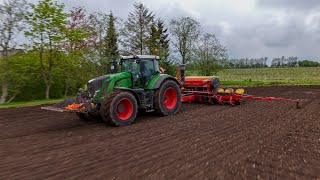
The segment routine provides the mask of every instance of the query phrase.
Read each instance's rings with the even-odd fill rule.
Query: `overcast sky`
[[[297,56],[301,59],[305,59],[320,60],[319,46],[320,40],[320,0],[141,0],[151,10],[155,12],[157,16],[162,18],[168,23],[171,18],[177,18],[183,16],[191,16],[201,23],[204,31],[215,33],[221,41],[228,49],[230,58],[250,58],[267,56],[270,58],[283,56]],[[108,13],[111,9],[117,15],[125,20],[128,15],[128,12],[133,10],[133,5],[134,0],[58,0],[58,2],[63,2],[67,9],[76,6],[84,6],[90,12],[99,11]],[[30,2],[37,2],[37,0],[27,0]]]

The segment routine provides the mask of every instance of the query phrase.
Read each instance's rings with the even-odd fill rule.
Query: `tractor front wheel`
[[[89,121],[91,120],[87,117],[86,116],[84,113],[80,112],[76,112],[76,114],[79,118],[80,120],[85,121]]]
[[[87,113],[80,112],[76,112],[76,113],[80,120],[85,121],[89,121],[100,120],[101,118],[97,115],[93,115],[87,112]]]
[[[116,91],[112,93],[111,92],[110,96],[105,99],[101,106],[101,111],[100,113],[104,121],[112,125],[119,126],[128,125],[134,122],[135,119],[138,111],[138,107],[137,102],[134,96],[130,92],[120,91]]]
[[[176,114],[179,110],[181,105],[181,91],[177,83],[173,81],[169,80],[163,83],[160,88],[155,91],[154,102],[154,108],[157,113],[163,116],[172,115]]]

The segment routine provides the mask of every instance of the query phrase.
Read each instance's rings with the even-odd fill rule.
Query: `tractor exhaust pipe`
[[[180,82],[183,86],[185,82],[185,64],[181,64],[179,70],[180,68]]]

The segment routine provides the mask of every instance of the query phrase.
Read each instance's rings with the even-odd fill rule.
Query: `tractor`
[[[117,74],[117,66],[113,63],[109,69],[111,69],[112,73],[107,75],[101,76],[88,81],[87,86],[87,90],[79,89],[78,95],[76,99],[68,99],[61,103],[56,105],[42,108],[47,110],[75,112],[81,120],[101,119],[107,123],[116,126],[128,125],[134,122],[137,115],[138,111],[154,112],[162,116],[175,115],[179,110],[182,102],[181,99],[181,83],[175,78],[169,75],[160,72],[159,62],[159,56],[151,55],[132,55],[130,56],[122,56],[119,62],[120,72]]]

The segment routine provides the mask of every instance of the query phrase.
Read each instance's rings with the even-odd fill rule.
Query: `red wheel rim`
[[[129,119],[131,116],[133,112],[133,103],[128,98],[124,98],[120,100],[117,104],[116,109],[116,113],[119,119],[124,121]]]
[[[165,90],[163,99],[165,107],[168,109],[172,109],[176,106],[178,98],[178,97],[177,93],[174,88],[170,87],[169,88]]]

